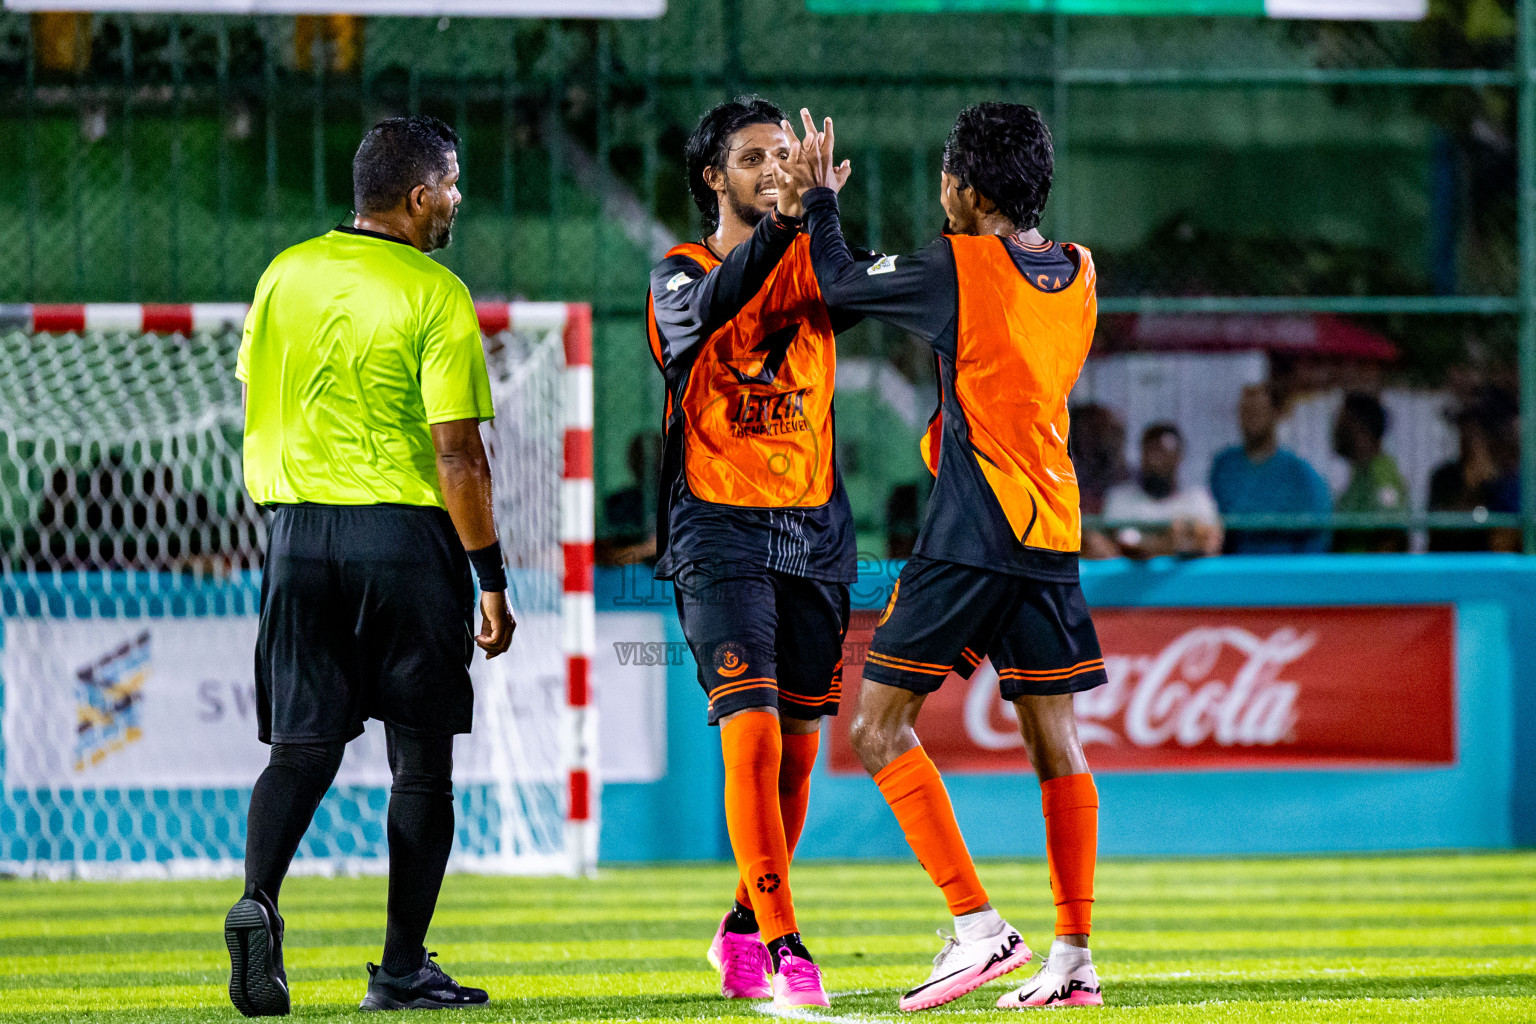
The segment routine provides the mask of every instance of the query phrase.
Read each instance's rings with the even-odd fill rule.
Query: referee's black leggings
[[[385,725],[392,784],[388,813],[389,875],[388,918],[382,966],[394,975],[408,974],[421,966],[426,952],[423,944],[439,892],[454,834],[452,782],[452,736],[419,736]],[[254,787],[248,816],[245,869],[247,895],[260,890],[275,907],[284,877],[319,804],[338,772],[346,744],[342,742],[322,743],[273,743],[268,764]]]

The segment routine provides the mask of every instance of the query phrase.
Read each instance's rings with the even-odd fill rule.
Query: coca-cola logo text
[[[1074,696],[1080,737],[1085,745],[1129,743],[1144,748],[1171,743],[1190,748],[1211,740],[1221,746],[1268,746],[1293,740],[1299,684],[1280,677],[1283,670],[1313,647],[1317,635],[1283,627],[1264,637],[1240,628],[1220,627],[1190,629],[1154,655],[1109,655],[1104,658],[1109,683]],[[1023,747],[1011,706],[999,697],[996,672],[987,663],[970,679],[965,707],[965,727],[972,740],[985,750]]]
[[[1454,611],[1448,606],[1237,609],[1095,609],[1094,617],[1105,659],[1108,683],[1074,697],[1079,734],[1095,771],[1450,763],[1455,761]],[[967,682],[952,674],[925,703],[916,731],[941,769],[974,771],[1029,770],[1013,707],[999,696],[996,673],[986,661]],[[842,715],[833,737],[832,770],[861,771],[846,739],[848,715]],[[856,613],[847,638],[851,644],[869,644],[878,612]],[[845,691],[851,694],[863,666],[845,660]]]

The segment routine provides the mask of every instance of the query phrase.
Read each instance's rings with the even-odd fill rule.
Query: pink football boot
[[[706,954],[710,964],[720,971],[722,996],[731,999],[760,999],[774,997],[774,991],[769,980],[771,962],[768,951],[761,941],[759,932],[740,934],[726,931],[723,920]]]
[[[830,1003],[825,991],[819,967],[813,961],[796,956],[786,950],[781,952],[779,969],[772,977],[772,992],[775,1007],[786,1008],[805,1006],[829,1007]]]

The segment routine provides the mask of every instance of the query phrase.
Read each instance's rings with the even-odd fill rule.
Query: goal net
[[[241,394],[234,373],[244,306],[146,306],[0,307],[0,874],[121,877],[240,874],[249,792],[268,755],[256,738],[253,667],[264,524],[243,485]],[[492,460],[498,519],[518,626],[510,652],[490,662],[475,654],[475,731],[455,741],[455,869],[499,873],[574,873],[588,870],[596,855],[594,735],[587,670],[592,647],[590,318],[585,307],[550,303],[480,304],[497,414],[482,430]],[[384,871],[389,774],[380,723],[372,722],[348,753],[293,862],[295,872]]]

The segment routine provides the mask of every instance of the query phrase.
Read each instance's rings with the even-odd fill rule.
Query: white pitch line
[[[803,1007],[781,1008],[769,1003],[753,1006],[758,1012],[783,1019],[805,1022],[824,1022],[824,1024],[889,1024],[881,1019],[862,1016],[827,1014],[813,1012],[809,1009]]]

